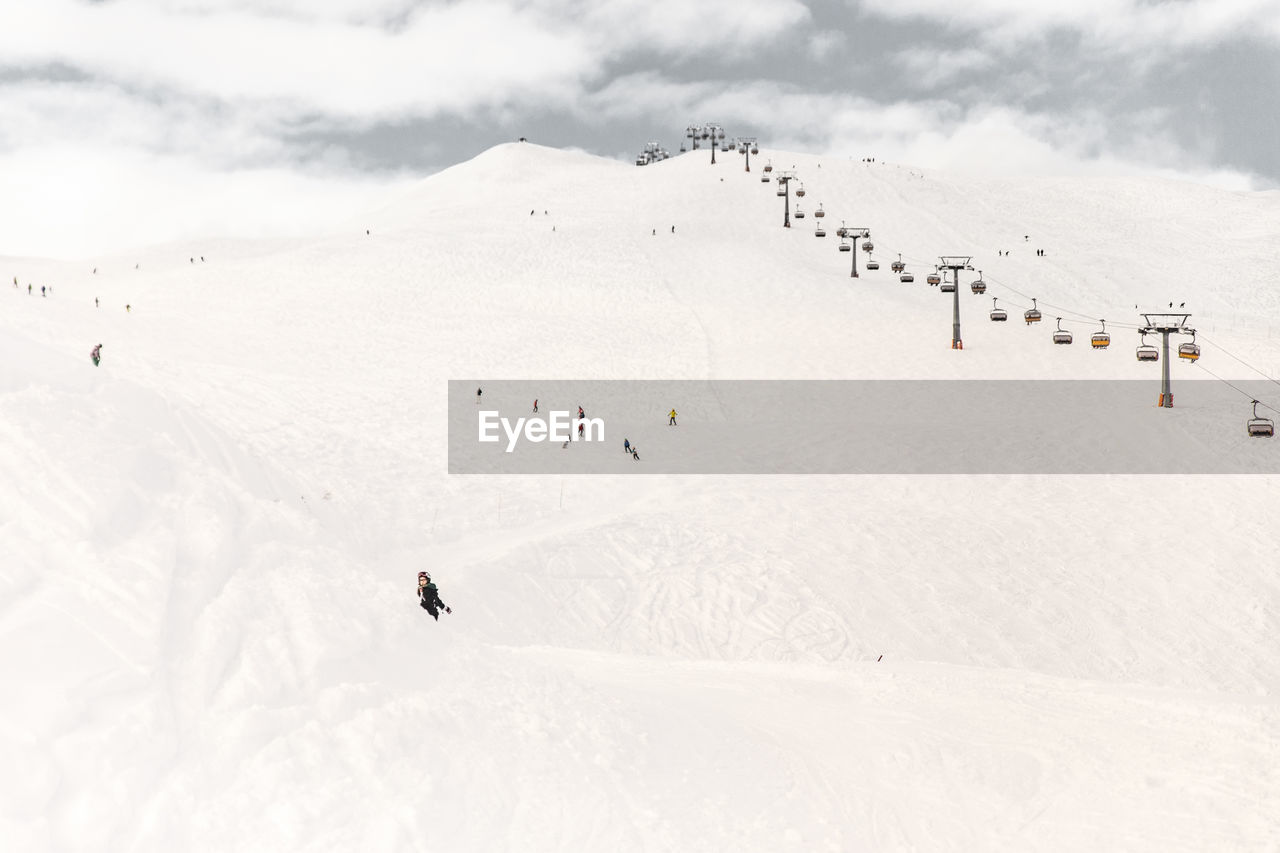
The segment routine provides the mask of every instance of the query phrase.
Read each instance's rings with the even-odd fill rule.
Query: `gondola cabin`
[[[1247,434],[1251,437],[1273,437],[1274,429],[1273,420],[1260,417],[1257,413],[1257,406],[1260,402],[1254,399],[1253,404],[1253,417],[1247,423]]]
[[[1033,308],[1024,312],[1024,319],[1027,325],[1041,321],[1042,317],[1041,313],[1036,305],[1036,299],[1033,298]]]

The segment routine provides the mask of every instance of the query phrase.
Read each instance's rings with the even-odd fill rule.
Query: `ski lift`
[[[795,191],[796,197],[803,197],[806,193],[804,189],[803,184],[799,185]]]
[[[1193,363],[1200,357],[1200,348],[1195,342],[1195,332],[1193,329],[1191,342],[1180,345],[1178,351],[1179,358],[1186,359]]]
[[[684,153],[688,150],[687,149],[684,143],[682,142],[680,146],[679,151],[680,153]]]
[[[901,256],[899,252],[898,260],[891,263],[891,271],[899,273],[905,271],[905,264],[901,260]]]
[[[1073,337],[1071,332],[1061,328],[1061,323],[1062,317],[1057,317],[1058,327],[1053,336],[1053,344],[1068,345],[1072,343]]]
[[[872,260],[869,259],[866,264],[866,270],[878,270],[880,267],[878,261]]]
[[[1003,322],[1007,321],[1007,313],[1005,310],[998,308],[998,298],[993,297],[993,309],[990,313],[990,320],[994,322]]]
[[[840,252],[850,252],[853,247],[842,238],[838,248]]]
[[[943,293],[954,293],[956,290],[956,285],[954,280],[949,281],[945,279],[941,281],[940,291]]]
[[[766,175],[762,175],[760,180],[764,183],[768,183],[771,179]]]
[[[927,275],[926,281],[930,285],[939,285],[941,282],[941,278],[935,270],[935,273]]]
[[[764,170],[766,173],[774,171],[770,161],[766,163]]]
[[[826,232],[821,223],[818,223],[815,229],[815,237],[822,238],[826,236]]]
[[[797,205],[797,207],[794,216],[798,219],[805,218],[805,214],[803,210]]]
[[[1142,332],[1142,343],[1136,350],[1136,356],[1138,361],[1143,362],[1157,362],[1159,359],[1159,352],[1155,346],[1146,344],[1145,339],[1145,332]]]
[[[1110,342],[1110,336],[1105,329],[1105,320],[1101,320],[1102,328],[1099,332],[1094,333],[1091,338],[1091,344],[1093,349],[1104,349],[1108,347]]]
[[[1274,425],[1271,419],[1260,417],[1257,412],[1257,408],[1259,401],[1253,399],[1253,416],[1247,423],[1247,434],[1251,437],[1272,437],[1274,432]]]
[[[874,244],[869,240],[867,240],[862,243],[861,247],[863,251],[869,254],[874,250]]]
[[[1033,308],[1024,312],[1024,319],[1028,325],[1041,321],[1042,317],[1041,313],[1036,305],[1037,300],[1033,297]]]
[[[903,271],[900,276],[900,282],[905,283],[910,283],[914,282],[914,277],[912,273]]]
[[[817,210],[815,211],[814,216],[818,218],[822,218],[826,216],[821,204],[820,204]]]
[[[751,147],[750,152],[753,155],[758,155],[759,151],[758,147],[755,146]]]
[[[778,187],[776,194],[779,197],[784,197],[787,195],[785,183],[779,182]]]
[[[979,277],[971,283],[971,293],[980,295],[985,293],[986,289],[986,284],[981,277],[981,272],[979,269]]]

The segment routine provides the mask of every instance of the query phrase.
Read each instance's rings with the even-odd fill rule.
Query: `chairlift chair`
[[[766,175],[762,175],[760,180],[764,183],[768,183],[771,179]]]
[[[1053,343],[1056,345],[1070,345],[1074,339],[1071,332],[1061,328],[1062,317],[1057,317],[1058,327],[1053,336]]]
[[[914,277],[912,273],[903,271],[900,276],[900,282],[905,283],[910,283],[914,282]]]
[[[869,259],[866,263],[866,270],[877,270],[881,267],[877,261]]]
[[[1024,316],[1025,322],[1029,325],[1033,323],[1040,322],[1042,318],[1041,312],[1038,309],[1037,304],[1037,300],[1033,297],[1033,308],[1024,312]]]
[[[815,237],[822,238],[826,236],[826,232],[821,223],[819,223],[815,229]]]
[[[1196,331],[1192,330],[1192,341],[1179,346],[1178,351],[1179,358],[1188,360],[1193,363],[1200,357],[1200,348],[1195,342]]]
[[[806,193],[804,189],[803,184],[802,184],[797,187],[795,193],[797,197],[803,197]]]
[[[899,273],[905,271],[905,264],[901,260],[901,255],[899,254],[898,260],[891,263],[891,271]]]
[[[1110,336],[1105,329],[1105,319],[1101,320],[1102,328],[1099,332],[1094,333],[1091,338],[1091,345],[1093,349],[1104,349],[1108,347],[1110,342]]]
[[[814,213],[815,217],[820,218],[825,217],[825,212],[820,204],[818,208]]]
[[[993,309],[990,313],[990,320],[994,322],[1003,322],[1007,321],[1007,313],[1005,310],[998,308],[998,298],[993,297]]]
[[[981,277],[982,273],[979,269],[979,278],[971,283],[971,293],[980,295],[985,293],[986,289],[986,284]]]
[[[780,182],[778,185],[778,188],[776,192],[776,196],[781,197],[785,197],[787,193],[786,194],[786,189],[785,184]]]
[[[954,280],[946,280],[945,278],[941,281],[940,288],[941,293],[954,293],[956,290],[956,286]]]
[[[758,155],[759,151],[758,147],[753,146],[750,150],[751,155]]]
[[[795,218],[800,219],[805,218],[805,213],[798,205],[794,214]]]
[[[1257,409],[1259,401],[1253,400],[1253,416],[1247,423],[1247,434],[1251,437],[1273,437],[1274,431],[1274,425],[1272,420],[1258,416]]]
[[[771,162],[767,162],[764,168],[764,172],[768,173],[773,171],[773,168]]]
[[[1158,362],[1159,358],[1159,351],[1156,347],[1145,342],[1145,333],[1141,333],[1142,337],[1142,342],[1136,350],[1136,356],[1138,361],[1143,362]]]
[[[933,285],[937,285],[941,283],[941,276],[936,272],[932,274],[928,274],[926,279],[928,284]]]
[[[840,252],[850,252],[852,248],[850,244],[842,237],[841,241],[838,247]]]
[[[869,254],[874,250],[874,244],[871,240],[866,240],[860,245],[863,251]]]

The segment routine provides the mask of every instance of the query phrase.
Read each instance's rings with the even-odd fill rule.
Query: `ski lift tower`
[[[1173,408],[1172,398],[1169,359],[1169,335],[1174,334],[1195,334],[1195,330],[1187,326],[1190,314],[1159,313],[1155,314],[1143,313],[1145,326],[1139,330],[1141,334],[1153,334],[1158,333],[1162,335],[1162,384],[1158,407]]]
[[[955,288],[953,292],[953,339],[951,348],[962,350],[963,346],[961,334],[959,289],[959,271],[973,268],[970,266],[971,256],[940,256],[940,268],[950,270],[954,278]]]
[[[750,155],[753,153],[758,153],[757,137],[737,137],[736,142],[739,152],[745,155],[745,171],[750,172]]]
[[[857,269],[857,257],[859,246],[857,241],[859,238],[866,239],[870,237],[870,229],[866,227],[845,226],[842,219],[842,226],[837,232],[838,236],[850,239],[853,243],[851,251],[852,256],[851,277],[859,277]]]
[[[725,138],[725,132],[720,124],[712,123],[708,123],[701,125],[692,125],[686,128],[686,136],[693,140],[693,151],[699,147],[699,140],[708,140],[712,155],[710,164],[715,165],[716,161],[716,148]]]
[[[795,173],[791,171],[779,171],[777,175],[776,179],[780,187],[782,188],[780,194],[784,195],[784,217],[783,228],[790,228],[789,201],[790,191],[789,187],[790,181],[797,179]]]

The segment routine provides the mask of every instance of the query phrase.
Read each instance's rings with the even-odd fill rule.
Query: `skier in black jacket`
[[[418,593],[420,600],[420,606],[427,611],[438,622],[439,611],[442,610],[446,613],[452,613],[451,609],[439,598],[437,586],[432,582],[429,575],[425,572],[419,572],[418,579]]]

